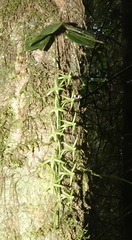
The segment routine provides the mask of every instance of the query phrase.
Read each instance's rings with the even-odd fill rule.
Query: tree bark
[[[1,89],[0,96],[1,118],[0,141],[1,145],[0,150],[1,163],[0,168],[1,186],[0,211],[1,215],[0,220],[0,235],[3,240],[9,239],[36,240],[50,240],[55,239],[59,240],[68,239],[81,239],[83,231],[83,223],[84,213],[82,208],[81,189],[81,182],[78,186],[82,174],[80,170],[78,175],[72,172],[72,168],[75,164],[72,160],[72,156],[71,152],[64,154],[68,156],[71,175],[75,180],[71,187],[69,183],[68,177],[61,183],[71,191],[76,189],[76,196],[72,210],[67,203],[65,193],[63,190],[63,198],[66,203],[60,206],[61,216],[61,225],[55,227],[58,215],[59,196],[54,189],[54,185],[58,185],[59,189],[59,183],[54,181],[55,176],[52,165],[45,163],[50,161],[56,151],[56,142],[50,141],[52,132],[56,126],[54,114],[52,125],[50,112],[54,109],[54,102],[53,95],[47,95],[49,88],[54,88],[54,81],[56,74],[64,74],[67,76],[71,70],[76,77],[71,84],[69,92],[63,93],[70,97],[70,92],[75,88],[78,92],[77,84],[79,84],[81,51],[79,47],[69,41],[61,35],[47,52],[36,50],[30,53],[26,53],[24,46],[25,39],[31,35],[39,34],[45,26],[61,21],[68,22],[75,22],[82,28],[85,19],[84,14],[84,7],[81,0],[57,0],[21,1],[7,0],[2,3],[0,11],[0,24],[1,28],[0,39],[0,65],[2,70],[0,73]],[[69,145],[73,146],[77,136],[82,137],[77,126],[76,133],[72,134],[68,129],[66,139]],[[73,113],[69,110],[66,117],[69,117],[69,122],[73,117]],[[79,161],[76,166],[81,163]],[[65,175],[62,171],[62,176]]]

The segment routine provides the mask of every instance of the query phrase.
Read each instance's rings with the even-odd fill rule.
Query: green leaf
[[[79,34],[81,33],[73,32],[67,32],[69,33],[65,33],[65,34],[69,39],[78,44],[84,46],[91,48],[95,47],[94,46],[95,39],[94,41],[90,39],[87,38],[89,37]]]
[[[64,24],[64,26],[68,32],[65,33],[65,34],[68,38],[74,42],[79,43],[77,44],[92,48],[93,47],[95,42],[102,43],[103,43],[103,42],[96,40],[94,36],[86,31],[86,30],[76,27],[71,26],[73,25],[68,24]]]
[[[60,29],[60,28],[63,24],[63,22],[61,22],[59,23],[47,26],[48,27],[44,28],[40,34],[41,35],[39,35],[33,39],[31,40],[34,41],[30,44],[33,45],[42,40],[46,37],[53,34],[54,33],[58,30]]]
[[[63,23],[61,21],[60,23],[54,24],[47,27],[43,29],[43,31],[39,34],[41,35],[36,36],[38,37],[33,38],[31,44],[30,42],[31,46],[36,45],[36,43],[37,43],[48,37],[50,34],[50,36],[54,33],[61,27]]]
[[[45,48],[49,42],[51,38],[50,34],[49,36],[48,36],[40,42],[35,43],[37,44],[32,45],[32,43],[33,39],[31,38],[27,39],[25,43],[25,47],[26,51],[30,51],[38,49],[41,50],[45,49]]]
[[[82,29],[78,27],[73,27],[72,25],[68,24],[64,24],[65,28],[69,31],[67,32],[75,32],[84,36],[88,37],[88,39],[92,41],[96,41],[94,36],[84,29]]]
[[[61,29],[60,28],[63,24],[63,22],[59,22],[61,23],[54,24],[47,27],[43,29],[43,30],[38,36],[30,38],[27,39],[25,43],[25,49],[28,51],[39,49],[41,50],[45,49],[51,39],[52,37],[53,39],[53,35],[57,30]]]
[[[64,24],[66,23],[63,24],[66,29],[70,32],[75,32],[86,37],[87,39],[95,42],[103,43],[104,42],[95,39],[95,36],[94,36],[86,30],[84,29],[82,29],[78,27],[73,27],[72,25],[68,24]]]
[[[43,29],[41,33],[37,36],[36,37],[28,38],[25,43],[25,48],[27,51],[31,51],[36,49],[45,50],[49,48],[53,42],[55,37],[56,36],[61,33],[64,33],[68,38],[74,42],[78,43],[77,44],[91,48],[94,46],[94,42],[96,42],[103,43],[100,41],[96,40],[94,36],[90,34],[85,30],[77,27],[73,27],[72,25],[64,23],[65,22],[62,22],[51,25],[50,25]],[[70,77],[68,81],[72,80],[70,79]]]

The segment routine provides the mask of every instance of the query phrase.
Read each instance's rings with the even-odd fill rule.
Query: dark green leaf
[[[67,32],[69,33],[65,33],[65,34],[69,39],[78,44],[84,46],[91,48],[93,48],[94,44],[94,41],[90,40],[86,37],[82,35],[77,33],[78,32]]]
[[[78,34],[79,39],[81,36],[89,41],[94,42],[96,42],[103,43],[103,42],[96,40],[94,36],[85,30],[77,27],[73,27],[72,25],[68,24],[64,24],[64,26],[68,31],[68,33],[72,33],[72,36],[74,32],[74,34]]]
[[[54,24],[47,27],[43,29],[44,30],[40,33],[41,34],[36,37],[32,39],[32,41],[31,45],[37,44],[35,43],[39,42],[48,36],[56,32],[63,24],[63,22],[59,22],[61,23]]]
[[[92,34],[88,33],[85,29],[83,29],[76,27],[71,26],[73,25],[68,24],[64,24],[65,28],[70,32],[75,32],[88,37],[90,39],[94,41],[95,39],[95,38]]]
[[[53,34],[55,32],[65,23],[61,22],[59,23],[55,23],[57,24],[50,25],[43,29],[43,32],[42,30],[41,34],[46,36],[47,35]]]
[[[96,38],[87,32],[87,31],[77,27],[73,27],[72,25],[63,23],[64,22],[60,22],[49,26],[43,29],[43,30],[39,35],[35,37],[29,38],[26,40],[25,47],[27,51],[31,51],[37,49],[44,50],[48,50],[49,48],[52,44],[54,40],[54,38],[59,32],[59,34],[65,31],[69,31],[64,34],[68,37],[68,38],[74,42],[78,43],[77,44],[91,48],[94,46],[94,42],[99,42],[99,41],[94,39]]]
[[[48,36],[41,41],[37,42],[33,45],[31,45],[32,41],[32,38],[27,39],[25,43],[25,47],[26,51],[30,51],[38,49],[41,50],[45,49],[49,42],[51,38],[51,35]]]

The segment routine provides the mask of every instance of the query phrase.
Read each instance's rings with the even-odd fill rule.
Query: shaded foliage
[[[88,29],[90,27],[98,39],[105,43],[102,45],[96,44],[94,48],[90,51],[86,51],[86,57],[88,61],[88,65],[83,77],[83,87],[80,91],[82,95],[81,106],[81,113],[83,117],[83,124],[85,121],[85,131],[86,129],[84,150],[87,157],[86,168],[89,167],[96,173],[100,174],[102,178],[91,176],[91,192],[87,192],[87,201],[91,203],[92,208],[90,212],[90,225],[91,239],[114,239],[120,239],[120,221],[122,217],[120,211],[121,193],[120,191],[121,181],[117,181],[111,176],[121,176],[121,163],[122,159],[121,154],[121,144],[122,112],[122,87],[120,79],[123,72],[121,69],[122,63],[122,49],[123,47],[121,39],[121,11],[120,2],[114,0],[109,1],[105,0],[87,1],[83,0],[86,8],[87,22]],[[84,225],[86,226],[89,219],[87,213]],[[85,143],[89,143],[89,146]]]
[[[123,65],[125,69],[125,70],[122,76],[123,88],[124,88],[123,107],[123,140],[123,177],[128,181],[132,182],[132,170],[131,172],[132,166],[132,110],[131,112],[132,106],[132,86],[131,82],[132,70],[132,52],[131,48],[132,36],[132,21],[131,16],[132,6],[132,2],[130,1],[126,1],[122,0],[123,23],[123,39],[125,44],[123,58]],[[132,231],[131,227],[132,217],[132,186],[124,183],[122,187],[122,195],[123,199],[122,204],[122,208],[125,216],[124,220],[122,224],[122,230],[123,240],[127,240],[131,239]]]

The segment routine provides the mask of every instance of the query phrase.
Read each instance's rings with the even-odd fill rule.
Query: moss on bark
[[[55,99],[51,96],[47,96],[48,89],[54,85],[54,77],[57,71],[66,75],[72,70],[73,74],[76,78],[71,84],[70,89],[66,89],[66,95],[70,97],[71,89],[74,88],[78,91],[80,71],[79,62],[81,58],[81,52],[79,47],[60,36],[47,53],[36,50],[28,54],[24,48],[24,44],[26,37],[37,34],[46,26],[52,23],[64,20],[65,21],[76,22],[82,27],[84,19],[82,0],[68,1],[64,4],[60,5],[60,1],[38,0],[40,1],[28,0],[21,1],[15,0],[2,2],[0,9],[0,51],[0,63],[1,67],[0,74],[0,82],[1,86],[0,95],[1,121],[1,150],[1,189],[0,210],[1,214],[0,223],[0,234],[2,239],[23,239],[21,240],[36,239],[56,240],[63,239],[81,239],[83,234],[83,218],[84,212],[82,208],[83,200],[81,188],[81,184],[83,164],[82,154],[80,150],[76,151],[76,167],[75,178],[72,186],[74,199],[72,207],[65,203],[60,205],[61,217],[60,225],[57,229],[55,224],[57,216],[59,197],[56,193],[53,187],[54,177],[54,171],[45,161],[48,157],[52,155],[55,143],[51,142],[49,137],[51,133],[50,117],[49,113],[53,107]],[[70,143],[74,143],[76,136],[68,130],[66,138]],[[80,126],[76,128],[79,140],[77,144],[79,145],[83,136]],[[67,110],[67,114],[69,121],[73,116],[73,111]],[[68,164],[70,167],[71,155],[69,152],[68,159]],[[63,183],[68,188],[66,178]],[[75,104],[76,111],[78,108],[77,104]]]

